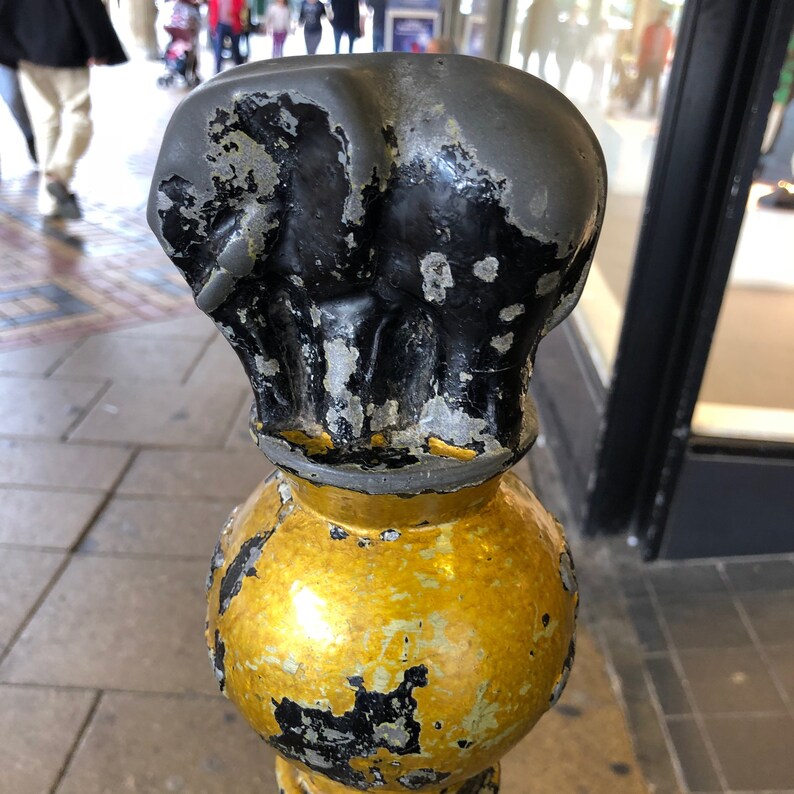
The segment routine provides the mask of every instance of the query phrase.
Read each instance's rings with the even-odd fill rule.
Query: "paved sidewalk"
[[[148,179],[165,122],[179,95],[153,88],[160,66],[136,62],[116,71],[98,72],[95,87],[97,134],[77,182],[87,219],[55,229],[42,227],[30,204],[35,180],[24,158],[8,152],[15,138],[0,115],[3,177],[0,188],[0,561],[6,578],[0,593],[0,790],[1,794],[156,792],[275,794],[272,754],[218,694],[203,643],[205,575],[217,534],[228,513],[272,469],[249,439],[246,425],[251,392],[234,355],[211,323],[194,308],[178,277],[145,229],[143,215]],[[602,655],[583,625],[573,676],[562,702],[505,761],[503,791],[507,794],[603,792],[637,794],[646,790]],[[114,93],[124,100],[109,105]]]

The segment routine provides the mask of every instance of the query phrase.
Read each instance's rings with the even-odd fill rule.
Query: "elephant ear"
[[[253,388],[252,428],[261,448],[277,464],[323,483],[373,492],[447,491],[486,479],[511,465],[534,441],[537,425],[528,385],[538,341],[576,304],[593,254],[605,205],[605,166],[597,141],[578,111],[555,89],[518,70],[466,56],[387,55],[293,58],[239,68],[196,89],[177,110],[167,132],[152,184],[148,220],[166,251],[193,289],[198,306],[212,317],[240,357]]]

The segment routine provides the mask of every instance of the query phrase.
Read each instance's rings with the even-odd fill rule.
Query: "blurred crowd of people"
[[[662,5],[654,20],[643,29],[635,52],[633,31],[630,24],[612,29],[606,19],[599,19],[592,24],[577,10],[561,12],[557,0],[535,0],[530,6],[522,29],[519,49],[525,71],[533,54],[537,56],[537,75],[547,81],[549,58],[554,55],[559,76],[557,86],[564,93],[568,92],[570,76],[575,63],[579,60],[590,68],[592,76],[588,100],[594,104],[600,104],[607,81],[610,98],[623,102],[631,111],[638,107],[647,87],[649,93],[648,112],[655,117],[659,108],[661,79],[672,58],[674,42],[670,11]]]
[[[39,169],[38,210],[45,220],[79,219],[83,213],[72,187],[76,165],[89,146],[93,131],[89,85],[91,67],[126,63],[127,56],[113,26],[104,0],[0,0],[0,94],[25,138],[31,160]],[[287,0],[270,0],[262,18],[255,18],[248,0],[169,0],[161,4],[161,24],[169,39],[162,55],[166,70],[157,83],[165,87],[178,80],[189,88],[199,84],[199,37],[206,23],[213,52],[215,72],[220,72],[227,58],[236,66],[248,60],[250,35],[267,33],[272,39],[272,58],[282,57],[286,38],[302,26],[307,54],[315,54],[322,40],[324,16],[331,22],[337,54],[344,36],[351,53],[356,40],[363,35],[366,13],[373,14],[373,50],[382,50],[386,0],[370,0],[363,12],[357,0],[302,0],[297,15]]]
[[[202,24],[201,6],[206,5],[207,26],[214,53],[216,74],[221,71],[226,57],[236,66],[248,60],[249,36],[268,34],[272,39],[272,58],[283,57],[286,38],[302,29],[307,55],[316,54],[323,36],[323,19],[328,20],[333,31],[335,52],[340,53],[343,39],[347,39],[347,52],[353,53],[355,41],[363,36],[366,13],[372,14],[372,47],[374,52],[383,51],[386,0],[367,0],[364,11],[359,0],[301,0],[298,9],[288,0],[269,0],[264,14],[258,15],[247,0],[176,0],[169,3],[166,13],[170,19],[166,26],[173,42],[186,40],[189,32],[191,39],[191,47],[195,47]]]

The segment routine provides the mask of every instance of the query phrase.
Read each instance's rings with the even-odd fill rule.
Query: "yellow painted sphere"
[[[526,734],[559,695],[572,665],[577,589],[561,527],[512,473],[451,494],[369,495],[311,483],[279,472],[261,485],[225,525],[212,562],[208,586],[208,645],[220,686],[259,734],[312,781],[312,789],[330,792],[373,788],[396,791],[451,789],[491,766]]]

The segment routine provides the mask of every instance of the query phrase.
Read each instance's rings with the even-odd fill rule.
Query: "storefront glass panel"
[[[693,433],[708,436],[794,442],[794,183],[794,38],[792,34],[787,56],[773,101],[762,151],[751,190],[713,343],[693,419]]]
[[[604,225],[592,270],[574,317],[602,381],[607,384],[612,371],[657,138],[683,0],[665,4],[654,0],[578,0],[516,0],[514,20],[508,30],[509,64],[543,78],[561,90],[576,104],[596,133],[604,151],[608,167],[609,189]],[[651,27],[663,17],[664,27]]]

